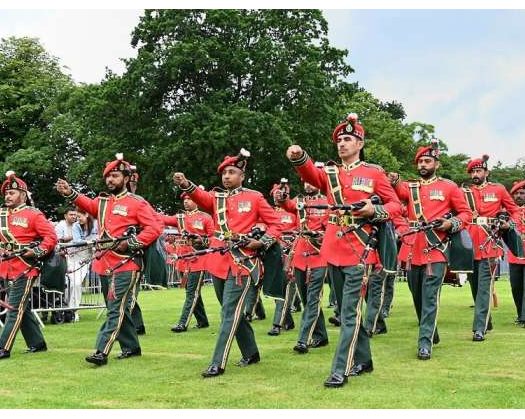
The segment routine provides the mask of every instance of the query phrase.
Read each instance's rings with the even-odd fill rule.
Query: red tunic
[[[516,228],[521,235],[525,247],[525,205],[522,206],[517,208],[519,209],[516,219],[515,220],[516,224]],[[512,254],[508,249],[507,251],[508,263],[519,264],[525,264],[525,258],[518,258]]]
[[[3,229],[0,232],[0,240],[4,249],[9,243],[13,250],[17,250],[16,246],[19,245],[23,246],[35,241],[41,240],[40,244],[34,249],[36,254],[48,254],[52,252],[57,242],[57,238],[53,224],[47,220],[43,213],[38,209],[24,205],[22,205],[14,209],[7,210],[7,224],[8,232]],[[0,278],[12,280],[16,278],[27,269],[31,265],[19,257],[4,261],[0,261]],[[31,278],[38,275],[37,269],[32,269],[24,277]]]
[[[474,254],[474,259],[477,260],[502,256],[503,250],[499,247],[494,245],[492,240],[486,242],[488,235],[483,226],[487,227],[490,221],[485,218],[493,218],[499,213],[505,208],[515,222],[519,217],[519,208],[503,185],[490,182],[486,182],[479,186],[473,185],[466,189],[465,187],[465,196],[467,196],[466,190],[470,190],[474,199],[475,209],[473,213],[473,218],[469,221],[468,230],[473,242]],[[480,249],[480,245],[483,245],[483,250]]]
[[[262,221],[267,225],[266,235],[274,239],[278,238],[282,229],[280,216],[268,203],[260,192],[242,187],[227,192],[226,203],[226,219],[230,232],[238,234],[247,234],[257,222]],[[218,195],[224,192],[204,191],[192,184],[189,191],[192,200],[201,208],[213,216],[215,234],[210,241],[210,247],[222,247],[226,245],[226,241],[220,239],[221,230],[219,224],[219,216],[217,209]],[[230,252],[223,254],[217,252],[208,254],[207,270],[216,277],[226,280],[230,269],[234,277],[239,274],[247,275],[247,271],[236,264]],[[254,255],[254,250],[243,248],[243,252],[248,255]]]
[[[461,189],[452,181],[445,179],[435,177],[427,181],[420,179],[411,182],[420,184],[420,197],[423,215],[428,222],[441,218],[448,212],[455,211],[456,215],[454,217],[460,222],[458,229],[463,229],[470,221],[472,217],[472,213],[467,204]],[[412,265],[424,265],[428,263],[441,262],[448,261],[441,251],[437,249],[432,249],[428,254],[424,252],[428,246],[427,239],[424,232],[420,232],[412,235],[413,239],[405,241],[402,245],[400,252],[400,260],[409,260]],[[398,184],[395,188],[400,200],[407,203],[408,219],[409,223],[415,223],[419,221],[416,216],[413,203],[414,201],[409,187],[409,183],[405,181]],[[447,236],[445,232],[434,230],[441,240]],[[408,244],[407,241],[412,241],[412,245]]]
[[[376,206],[376,216],[381,211],[381,220],[390,219],[400,214],[401,204],[381,167],[358,161],[350,165],[338,165],[338,179],[341,186],[344,203],[348,204],[369,198],[374,194],[379,196],[384,204],[380,207]],[[336,266],[354,266],[359,264],[365,245],[354,233],[345,234],[341,239],[337,237],[337,231],[343,231],[347,228],[334,223],[330,220],[341,214],[336,210],[329,213],[329,221],[321,249],[321,254],[326,257],[327,262]],[[313,185],[326,195],[329,204],[336,204],[335,198],[330,189],[327,168],[317,168],[309,157],[304,163],[294,162],[297,171],[304,180]],[[377,263],[378,259],[375,251],[371,251],[366,262],[370,264]],[[365,224],[364,230],[370,233],[370,226]],[[353,216],[360,217],[355,212]]]
[[[152,244],[162,233],[162,226],[155,211],[148,202],[139,196],[126,191],[116,196],[112,194],[108,196],[108,201],[104,219],[102,223],[98,214],[100,197],[93,199],[81,194],[73,201],[76,205],[89,213],[99,221],[99,238],[105,237],[108,235],[114,238],[122,236],[128,227],[135,225],[143,229],[137,236],[138,242],[145,246]],[[106,269],[112,268],[128,255],[119,254],[112,250],[104,251],[100,259],[94,259],[93,266],[93,270],[97,273],[103,275],[107,274]],[[129,260],[113,272],[119,272],[140,270],[140,268],[133,260]]]
[[[291,263],[293,267],[305,272],[308,267],[312,269],[327,266],[326,256],[321,254],[318,248],[313,245],[312,240],[308,237],[302,236],[298,238],[293,250],[294,252]],[[324,233],[328,223],[328,210],[310,208],[306,208],[306,215],[305,226],[298,226],[302,229]],[[321,194],[317,194],[312,196],[308,195],[304,195],[304,202],[308,205],[324,205],[328,203],[327,197]],[[286,200],[281,206],[287,211],[298,214],[297,205],[297,197],[293,200]],[[299,215],[296,216],[299,220]]]
[[[183,214],[172,216],[161,215],[162,219],[166,225],[175,226],[182,232],[182,228],[179,217],[183,217],[184,229],[187,233],[196,234],[210,238],[214,231],[213,220],[210,215],[197,209],[194,210],[190,212],[186,211]],[[206,265],[207,255],[200,256],[187,259],[177,260],[176,269],[182,272],[194,272],[206,270]],[[192,247],[188,240],[178,237],[175,241],[175,249],[176,255],[180,255],[193,252],[197,249]]]

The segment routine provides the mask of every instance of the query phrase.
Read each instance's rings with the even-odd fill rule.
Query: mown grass
[[[268,336],[274,302],[265,298],[267,320],[253,322],[262,359],[261,363],[244,368],[235,367],[240,355],[234,342],[225,375],[213,379],[201,379],[200,372],[207,367],[214,347],[220,311],[211,286],[205,287],[203,294],[211,325],[208,329],[189,329],[188,333],[174,334],[169,329],[178,318],[183,300],[183,289],[142,292],[139,298],[146,322],[147,335],[140,338],[144,356],[120,361],[113,358],[119,353],[118,343],[114,348],[107,366],[97,368],[84,362],[84,356],[92,351],[96,333],[102,321],[94,311],[82,311],[80,323],[47,326],[44,331],[49,348],[47,353],[23,354],[25,347],[22,336],[18,337],[10,359],[0,361],[0,407],[7,408],[328,408],[525,408],[525,329],[513,325],[515,315],[508,280],[499,280],[497,284],[499,307],[493,311],[494,329],[483,343],[471,342],[472,305],[469,285],[459,288],[443,286],[439,323],[441,343],[435,347],[431,361],[416,360],[417,328],[410,295],[405,282],[397,282],[393,309],[388,322],[389,334],[374,337],[371,342],[375,369],[372,374],[350,379],[343,389],[325,389],[322,385],[329,372],[339,329],[329,325],[330,346],[312,350],[306,355],[295,354],[292,350],[297,338],[297,329],[283,333],[277,337]],[[294,315],[297,326],[300,312]],[[325,309],[326,314],[331,315],[331,309]]]

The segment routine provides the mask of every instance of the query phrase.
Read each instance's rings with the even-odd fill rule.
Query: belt
[[[214,231],[213,236],[219,240],[222,241],[227,240],[231,240],[234,235],[235,235],[236,240],[239,239],[239,240],[245,237],[248,234],[234,233],[230,231],[223,233],[219,231]]]
[[[0,248],[5,250],[12,251],[16,251],[24,249],[28,247],[29,243],[25,244],[21,243],[3,242],[0,243]]]
[[[353,215],[342,215],[330,214],[329,216],[328,223],[340,226],[348,227],[352,226],[356,226],[366,218],[362,217],[357,217]]]
[[[497,220],[497,218],[491,217],[479,217],[479,216],[473,219],[471,224],[483,226],[485,226],[489,225],[493,223]]]

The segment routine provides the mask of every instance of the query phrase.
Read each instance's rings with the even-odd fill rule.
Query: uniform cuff
[[[451,233],[455,233],[461,230],[462,225],[462,221],[458,218],[457,217],[453,217],[448,221],[451,221],[452,225],[452,227],[450,230]]]
[[[385,221],[389,218],[389,214],[388,213],[385,209],[383,205],[374,205],[373,206],[375,210],[374,216],[371,221],[374,222],[380,222]]]
[[[295,160],[290,160],[293,166],[300,166],[306,163],[306,162],[309,158],[308,154],[303,149],[303,153],[302,155],[299,159]]]
[[[196,184],[190,181],[189,182],[189,186],[186,188],[180,187],[180,190],[189,194],[190,194],[196,190],[197,186]]]
[[[67,200],[72,201],[73,201],[79,196],[79,192],[75,190],[72,190],[72,193],[64,196]]]
[[[33,251],[36,257],[39,258],[43,257],[47,252],[47,250],[42,248],[39,246],[32,248]]]
[[[131,250],[137,250],[145,246],[144,245],[144,244],[138,240],[136,236],[135,235],[131,235],[127,240],[128,248]]]
[[[267,234],[264,234],[259,240],[262,242],[265,250],[268,250],[269,247],[275,243],[275,239]]]

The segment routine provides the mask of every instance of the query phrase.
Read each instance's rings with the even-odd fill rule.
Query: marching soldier
[[[126,185],[130,181],[131,169],[130,164],[123,160],[122,154],[117,154],[117,159],[106,164],[103,175],[109,194],[101,193],[97,198],[92,199],[76,191],[63,179],[59,179],[56,184],[57,191],[68,200],[97,218],[99,227],[99,240],[114,240],[106,248],[100,249],[93,263],[93,271],[100,276],[107,309],[107,316],[98,333],[95,352],[84,359],[88,362],[97,365],[107,365],[107,358],[115,341],[119,341],[122,351],[117,360],[141,355],[141,349],[131,311],[131,306],[136,294],[136,288],[139,284],[141,271],[143,267],[142,249],[154,242],[163,231],[155,212],[148,202],[141,197],[128,192]],[[130,226],[135,231],[131,232]]]
[[[376,251],[372,247],[372,240],[376,240],[374,229],[368,222],[385,221],[400,213],[400,202],[388,181],[382,168],[362,162],[365,133],[355,114],[350,114],[345,121],[337,125],[332,134],[332,140],[337,146],[338,154],[342,161],[340,164],[328,164],[323,168],[317,168],[304,150],[299,145],[293,145],[288,148],[287,155],[302,179],[316,187],[327,196],[328,202],[332,205],[325,234],[320,253],[327,260],[329,272],[334,281],[338,304],[340,308],[341,327],[339,340],[333,361],[330,375],[324,383],[325,387],[342,387],[347,381],[349,376],[357,376],[373,370],[372,355],[370,349],[369,338],[362,324],[362,306],[366,284],[370,271],[370,267],[379,262]],[[374,194],[380,197],[383,204],[372,204],[371,198]],[[344,206],[354,210],[343,210]]]
[[[267,335],[274,336],[279,335],[282,328],[286,330],[291,330],[295,328],[294,321],[291,312],[291,307],[293,304],[296,293],[296,282],[289,279],[286,284],[285,296],[284,300],[275,300],[275,309],[272,327]],[[296,225],[296,219],[295,214],[286,211],[277,204],[281,196],[289,194],[289,189],[288,185],[281,186],[275,183],[270,193],[275,204],[274,208],[280,218],[280,221],[283,231],[289,231],[294,229]],[[287,246],[281,234],[278,239],[283,249]],[[284,255],[285,259],[288,256]]]
[[[181,315],[177,324],[170,330],[176,333],[186,332],[193,314],[197,321],[196,328],[208,328],[209,324],[201,294],[201,290],[206,272],[206,255],[178,259],[177,268],[181,281],[181,286],[185,287],[186,293]],[[189,255],[196,250],[208,247],[209,239],[214,232],[213,221],[210,215],[199,210],[196,204],[187,193],[182,193],[181,197],[185,212],[172,216],[161,216],[165,224],[177,227],[179,231],[176,249],[176,256]]]
[[[304,181],[304,195],[299,195],[292,200],[288,199],[280,201],[280,206],[292,213],[297,214],[299,228],[298,235],[292,246],[290,263],[299,291],[304,306],[298,340],[293,350],[300,354],[307,353],[309,347],[316,348],[328,345],[328,336],[322,308],[323,285],[327,276],[327,265],[326,256],[319,254],[328,221],[328,211],[324,209],[310,208],[304,206],[328,205],[327,197],[320,193],[319,189]],[[314,166],[324,168],[324,163],[316,162]]]
[[[467,173],[471,176],[472,186],[463,188],[467,202],[473,214],[468,230],[473,242],[474,254],[474,271],[470,278],[475,302],[475,308],[473,324],[473,341],[479,342],[485,340],[486,331],[491,329],[490,318],[490,303],[493,293],[494,281],[498,264],[497,259],[503,255],[502,248],[495,235],[491,233],[495,223],[499,223],[500,230],[509,230],[510,224],[503,219],[497,219],[505,209],[514,221],[519,218],[519,209],[508,192],[503,185],[487,181],[489,173],[487,163],[489,156],[485,155],[480,158],[470,160],[467,165]]]
[[[509,264],[509,276],[513,298],[517,313],[517,317],[515,322],[518,326],[525,327],[525,257],[519,258],[513,255],[511,251],[507,251],[507,255]],[[525,242],[525,179],[519,182],[515,182],[511,189],[510,193],[519,208],[519,213],[518,218],[516,221],[518,230],[521,235],[522,242]]]
[[[47,220],[43,213],[31,206],[27,205],[29,192],[26,183],[9,170],[6,174],[7,179],[3,182],[1,189],[5,205],[0,211],[0,284],[6,284],[12,280],[7,305],[8,311],[4,327],[0,336],[0,359],[9,358],[19,328],[28,347],[27,352],[33,353],[47,350],[47,346],[37,320],[31,311],[30,301],[33,284],[39,273],[39,260],[52,252],[57,242],[57,238],[53,224]]]
[[[466,203],[460,188],[454,182],[436,176],[436,171],[439,167],[439,152],[436,140],[432,145],[419,147],[414,160],[421,178],[414,180],[401,182],[398,173],[390,173],[389,176],[401,201],[407,204],[408,220],[411,228],[415,228],[412,235],[404,238],[399,257],[406,265],[409,288],[411,292],[419,324],[418,350],[417,357],[422,360],[430,360],[433,343],[438,343],[437,318],[441,286],[447,271],[447,255],[450,250],[447,234],[457,232],[466,227],[471,219],[472,214]],[[416,229],[423,225],[434,227],[420,231]],[[450,215],[451,211],[455,212],[455,216],[446,219],[444,215]]]
[[[203,191],[186,179],[183,173],[178,172],[173,175],[174,183],[190,195],[200,208],[213,215],[215,231],[211,240],[208,269],[212,276],[217,297],[222,307],[221,314],[221,323],[213,356],[210,365],[201,375],[206,378],[218,376],[224,373],[232,341],[235,336],[243,357],[237,365],[243,367],[260,362],[260,356],[252,327],[243,315],[246,295],[252,281],[259,283],[261,261],[255,250],[262,248],[268,249],[274,242],[280,231],[280,219],[261,193],[242,187],[245,175],[247,153],[243,149],[238,156],[226,156],[218,168],[225,190]],[[253,226],[261,221],[267,225],[266,233],[257,240],[249,234]],[[229,249],[223,254],[212,249]]]

